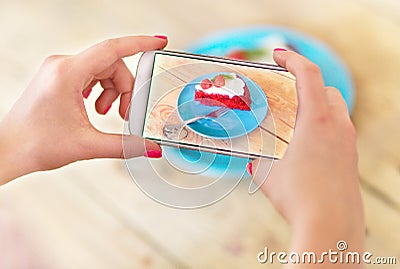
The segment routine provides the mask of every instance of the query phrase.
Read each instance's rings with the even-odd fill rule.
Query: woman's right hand
[[[348,114],[346,104],[338,90],[332,87],[325,87],[321,72],[317,66],[295,52],[282,50],[274,50],[274,58],[277,64],[288,69],[296,78],[296,84],[299,105],[294,135],[284,157],[280,160],[273,163],[269,176],[260,189],[266,194],[275,207],[292,226],[294,234],[292,248],[296,250],[319,249],[323,251],[336,248],[336,242],[344,239],[352,250],[363,250],[364,238],[364,220],[357,165],[358,159],[356,147],[356,133]],[[247,166],[252,173],[254,182],[261,183],[265,178],[266,161],[257,160]]]

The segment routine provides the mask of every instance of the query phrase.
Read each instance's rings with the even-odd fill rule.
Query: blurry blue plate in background
[[[353,84],[348,70],[339,57],[326,45],[316,39],[291,29],[275,26],[254,26],[228,30],[209,35],[198,41],[186,50],[193,53],[217,56],[225,56],[235,50],[256,50],[265,45],[265,40],[270,37],[278,37],[293,48],[298,52],[306,57],[319,66],[322,72],[326,86],[332,86],[339,89],[346,102],[350,113],[352,109],[354,100],[354,95]]]

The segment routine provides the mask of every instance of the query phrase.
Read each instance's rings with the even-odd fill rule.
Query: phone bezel
[[[288,72],[288,70],[278,65],[263,63],[259,63],[241,60],[229,59],[215,56],[201,55],[178,51],[162,50],[154,50],[152,51],[144,52],[140,58],[137,66],[134,89],[129,112],[129,132],[134,135],[143,136],[143,132],[148,104],[149,93],[151,85],[151,80],[153,73],[155,54],[157,53],[167,55],[190,58],[200,60],[204,60],[218,63],[222,63],[246,66],[266,69],[270,70]],[[222,149],[210,148],[200,145],[196,145],[188,144],[176,141],[164,140],[152,138],[146,138],[160,144],[168,146],[181,147],[188,149],[206,151],[204,152],[218,153],[237,157],[252,158],[260,158],[279,159],[274,156],[254,154]]]

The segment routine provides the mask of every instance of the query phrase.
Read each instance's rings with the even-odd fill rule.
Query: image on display
[[[155,53],[153,70],[143,131],[143,137],[160,141],[177,142],[184,145],[195,146],[200,145],[204,148],[216,148],[223,153],[229,154],[233,152],[245,156],[257,156],[281,158],[285,151],[293,133],[297,108],[297,99],[294,77],[287,72],[256,67],[226,63],[213,62],[201,59],[194,59],[189,56],[180,56]]]

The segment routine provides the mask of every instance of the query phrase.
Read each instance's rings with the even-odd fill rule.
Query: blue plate
[[[297,51],[315,63],[320,67],[326,86],[333,86],[339,89],[346,102],[349,112],[351,112],[354,101],[354,90],[352,80],[349,72],[346,66],[342,61],[329,47],[318,40],[312,37],[288,28],[276,26],[254,26],[228,30],[212,34],[198,41],[187,50],[193,53],[220,56],[224,56],[233,50],[242,49],[256,49],[261,46],[266,37],[278,36],[294,47]]]
[[[249,90],[252,102],[250,106],[251,110],[249,111],[233,109],[221,117],[213,119],[202,119],[187,126],[189,128],[200,135],[216,139],[228,139],[243,136],[257,128],[261,122],[265,119],[268,109],[268,105],[266,97],[264,93],[256,83],[243,75],[239,75],[246,84]],[[216,72],[203,75],[189,82],[182,90],[179,95],[177,103],[178,113],[183,121],[194,118],[194,117],[207,114],[220,108],[216,106],[210,106],[204,105],[199,102],[194,100],[195,90],[195,86],[199,84],[204,78],[212,78],[219,74],[230,74],[227,72]]]

